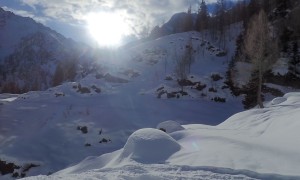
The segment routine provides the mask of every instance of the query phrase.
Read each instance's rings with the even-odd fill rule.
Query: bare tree
[[[176,74],[178,79],[181,80],[183,80],[187,78],[188,70],[188,65],[189,65],[188,61],[188,57],[186,51],[183,56],[177,56],[176,59],[176,63],[175,74]]]
[[[271,35],[270,30],[268,26],[268,21],[265,13],[262,9],[257,16],[256,14],[249,23],[244,44],[245,50],[246,53],[251,60],[254,66],[254,71],[258,72],[258,81],[257,98],[257,102],[260,108],[264,108],[261,96],[263,80],[263,76],[265,72],[272,68],[272,65],[276,62],[277,58],[278,47],[277,42]]]
[[[181,87],[183,92],[183,86],[184,86],[182,82],[184,82],[187,78],[188,74],[189,74],[191,69],[191,65],[194,61],[194,55],[192,41],[190,40],[186,46],[184,50],[184,52],[182,56],[176,56],[176,62],[175,73],[178,79],[179,84]],[[176,53],[176,48],[175,51]]]
[[[191,71],[191,67],[192,63],[194,63],[195,60],[194,55],[194,49],[192,39],[190,38],[186,46],[185,55],[184,54],[184,59],[188,65],[188,72],[190,75]]]

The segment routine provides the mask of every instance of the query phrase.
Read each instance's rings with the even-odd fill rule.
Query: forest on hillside
[[[231,90],[233,95],[238,96],[244,94],[246,95],[243,102],[245,108],[250,108],[258,104],[263,107],[262,103],[264,99],[263,93],[270,93],[275,96],[281,96],[284,94],[280,90],[264,86],[264,82],[267,82],[295,88],[300,88],[300,60],[299,49],[300,27],[300,21],[296,18],[300,16],[300,2],[289,0],[284,1],[276,0],[245,0],[236,2],[233,6],[229,6],[228,1],[222,0],[218,0],[212,13],[209,12],[205,0],[201,0],[197,8],[197,12],[193,14],[192,10],[196,7],[189,7],[186,13],[181,14],[180,18],[171,25],[173,30],[169,32],[166,24],[161,27],[157,26],[150,33],[149,39],[155,39],[171,33],[178,33],[190,31],[199,31],[202,35],[202,39],[210,38],[216,40],[219,48],[227,50],[226,38],[231,34],[227,34],[226,28],[235,23],[242,22],[244,30],[239,36],[236,42],[236,52],[229,65],[227,75],[227,83]],[[234,82],[234,77],[239,75],[235,71],[243,71],[235,65],[239,62],[247,62],[253,64],[254,68],[251,74],[251,79],[246,85],[240,86]],[[278,59],[283,59],[288,66],[288,72],[284,74],[273,73],[271,70]],[[186,63],[181,63],[181,66],[190,63],[187,57]]]

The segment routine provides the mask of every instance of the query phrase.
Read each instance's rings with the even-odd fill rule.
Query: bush
[[[166,93],[167,93],[167,92],[163,90],[159,92],[157,96],[157,98],[161,98],[161,96]]]
[[[156,91],[158,92],[164,89],[163,85],[162,87],[158,88]]]
[[[83,134],[87,134],[88,133],[88,129],[87,126],[79,126],[78,125],[77,130],[80,130]]]
[[[210,89],[209,87],[209,92],[215,92],[216,94],[217,90],[212,87]]]
[[[175,98],[177,93],[175,92],[171,92],[173,93],[167,93],[167,98]]]
[[[20,169],[20,167],[12,163],[7,163],[6,161],[2,161],[0,158],[0,172],[2,175],[11,174],[13,173],[15,169]]]
[[[62,92],[57,92],[59,93],[55,93],[55,97],[65,96],[66,95]]]
[[[92,145],[90,143],[86,143],[85,146],[86,147],[90,147]]]
[[[224,78],[222,77],[218,74],[213,74],[212,73],[211,78],[213,81],[218,81]]]
[[[216,55],[217,57],[221,57],[226,56],[226,52],[225,51],[221,51],[220,53],[219,51]]]
[[[201,91],[207,87],[206,84],[197,83],[196,87],[193,88],[196,89],[199,91]]]
[[[189,80],[185,79],[180,79],[182,80],[177,80],[178,84],[179,85],[183,87],[184,86],[193,86],[197,83],[195,83]]]
[[[214,97],[212,100],[216,102],[218,102],[225,103],[226,101],[226,99],[224,98],[218,97]]]
[[[110,139],[102,138],[103,139],[98,142],[101,143],[107,143],[112,141]]]
[[[81,92],[79,93],[84,94],[91,93],[90,89],[86,87],[82,87],[79,83],[77,92]]]
[[[90,87],[97,93],[101,93],[101,89],[94,85]]]
[[[173,79],[171,76],[167,76],[165,79],[165,80],[170,81],[174,80]]]

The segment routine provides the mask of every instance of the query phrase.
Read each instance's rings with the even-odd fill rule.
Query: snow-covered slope
[[[271,102],[263,109],[254,109],[236,114],[217,126],[211,126],[192,124],[183,126],[185,129],[173,132],[168,135],[162,131],[154,129],[142,129],[135,132],[128,138],[127,142],[123,148],[117,151],[97,157],[89,157],[80,163],[58,172],[50,176],[39,176],[26,178],[31,180],[40,179],[300,179],[300,144],[298,140],[300,136],[299,132],[300,124],[300,93],[288,93],[284,97],[275,99]]]
[[[96,156],[122,148],[130,134],[140,128],[155,127],[161,122],[168,120],[175,120],[182,124],[199,123],[213,125],[219,124],[231,115],[242,110],[241,99],[233,97],[224,83],[228,60],[234,51],[234,40],[240,29],[240,24],[235,24],[230,29],[232,36],[227,40],[229,47],[227,57],[212,39],[202,40],[200,33],[192,32],[171,35],[133,47],[121,49],[119,51],[100,57],[103,58],[101,70],[94,74],[90,74],[76,82],[71,82],[43,91],[30,92],[19,95],[1,94],[0,117],[0,159],[8,163],[12,162],[21,168],[12,170],[20,176],[29,164],[40,165],[29,169],[25,175],[47,174],[55,172],[81,160],[88,156]],[[192,43],[194,59],[187,82],[181,88],[178,84],[175,71],[177,59],[181,58],[190,42]]]

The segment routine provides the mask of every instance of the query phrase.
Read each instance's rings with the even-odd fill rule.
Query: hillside
[[[128,136],[137,129],[148,127],[155,127],[158,123],[168,120],[175,120],[183,124],[198,123],[213,125],[219,124],[231,115],[241,110],[241,99],[232,96],[230,91],[224,84],[228,56],[220,55],[224,51],[216,47],[211,40],[200,40],[200,34],[196,32],[189,32],[168,36],[133,47],[122,49],[110,56],[102,57],[108,60],[102,62],[101,71],[91,74],[76,82],[71,82],[43,91],[34,91],[19,95],[1,94],[0,117],[1,121],[0,156],[2,161],[10,162],[23,167],[31,163],[39,166],[29,170],[26,175],[47,174],[57,171],[81,160],[88,156],[107,153],[120,148],[124,145]],[[173,72],[177,65],[178,57],[182,57],[191,41],[195,58],[188,79],[182,86],[178,86],[177,75]],[[234,34],[238,34],[240,24],[235,24],[230,29],[233,35],[228,42],[231,48],[227,53],[232,55],[234,51]],[[17,170],[18,174],[22,174],[22,170]]]
[[[73,80],[80,75],[80,71],[88,71],[89,67],[89,64],[93,63],[96,58],[91,48],[86,45],[78,43],[70,39],[68,39],[51,29],[34,21],[33,19],[19,16],[0,8],[0,88],[0,92],[5,93],[22,93],[34,90],[46,90],[47,88],[55,86],[67,80]],[[64,74],[59,72],[60,68],[65,69]]]

